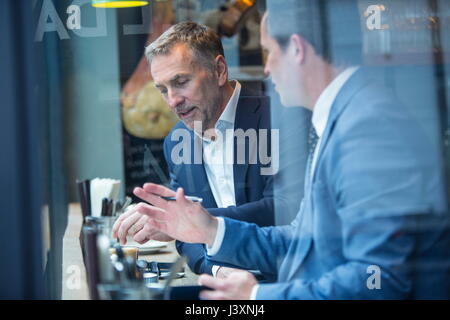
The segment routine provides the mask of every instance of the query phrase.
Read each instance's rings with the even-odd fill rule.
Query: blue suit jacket
[[[311,182],[305,181],[305,196],[300,210],[294,222],[288,226],[260,228],[253,224],[248,224],[225,218],[226,231],[221,250],[210,259],[229,262],[247,268],[258,268],[262,271],[278,270],[277,283],[259,285],[257,299],[349,299],[448,298],[450,294],[449,285],[450,270],[449,266],[450,252],[448,206],[446,202],[442,159],[436,144],[428,139],[421,128],[405,107],[400,104],[389,91],[359,70],[345,84],[333,104],[318,155],[315,174]]]
[[[236,160],[238,146],[235,139],[234,148],[234,154],[235,158],[233,168],[236,207],[218,208],[209,184],[203,163],[194,164],[196,150],[201,150],[201,143],[199,138],[195,139],[193,131],[188,129],[181,120],[167,136],[164,143],[164,154],[169,169],[171,183],[170,187],[174,190],[178,187],[183,187],[186,195],[194,195],[203,198],[203,205],[212,215],[229,217],[235,219],[255,223],[260,226],[274,225],[273,175],[261,175],[261,168],[265,166],[258,160],[256,164],[252,164],[247,157],[244,164],[239,164]],[[242,88],[236,111],[235,124],[235,129],[241,129],[245,131],[249,129],[268,129],[268,135],[271,128],[269,98],[255,95],[243,87]],[[189,267],[196,273],[211,273],[212,265],[206,259],[206,252],[204,246],[199,244],[189,244],[177,241],[176,245],[179,253],[187,257]],[[287,203],[292,201],[292,195],[298,193],[299,184],[293,184],[281,190],[282,197],[277,197],[277,204],[281,202],[280,206],[286,210],[297,210]],[[192,164],[178,163],[177,154],[181,157],[185,156],[182,152],[171,155],[182,138],[185,147],[191,151],[190,158]],[[245,154],[259,154],[258,145],[245,144]],[[185,134],[180,140],[174,133],[181,129]],[[270,155],[270,134],[268,140],[268,149]],[[265,277],[272,278],[269,272]],[[202,159],[202,156],[197,154],[198,159]],[[290,167],[297,165],[291,162]],[[229,265],[225,263],[217,263],[221,265]]]

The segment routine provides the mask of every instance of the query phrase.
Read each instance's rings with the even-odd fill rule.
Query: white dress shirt
[[[234,130],[235,117],[237,105],[239,98],[241,87],[240,83],[235,80],[235,87],[233,93],[228,102],[224,110],[216,123],[214,128],[217,135],[223,139],[217,138],[213,141],[201,136],[202,141],[204,166],[209,184],[216,203],[219,208],[224,208],[236,205],[235,196],[233,170],[234,148],[234,140],[232,135],[227,137],[226,130]]]
[[[234,157],[234,128],[236,111],[241,89],[241,85],[238,81],[234,81],[235,84],[233,93],[228,102],[224,110],[216,123],[214,128],[217,135],[223,138],[217,138],[213,141],[197,134],[202,141],[204,166],[208,181],[210,187],[218,208],[225,208],[231,206],[236,206],[233,165]],[[215,277],[219,266],[213,266],[212,272]]]
[[[339,74],[324,90],[319,97],[313,109],[312,124],[314,127],[319,138],[314,153],[311,168],[311,180],[314,175],[317,157],[321,143],[321,139],[325,130],[331,108],[338,94],[344,85],[348,80],[360,67],[350,67]],[[218,217],[219,222],[216,236],[212,247],[207,246],[207,251],[208,255],[212,256],[220,250],[225,232],[225,224],[223,218]],[[252,289],[250,300],[255,300],[256,298],[257,292],[259,285],[255,285]]]

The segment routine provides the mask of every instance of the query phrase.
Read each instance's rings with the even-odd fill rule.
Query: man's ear
[[[219,86],[222,86],[226,84],[228,80],[228,69],[227,64],[225,59],[222,55],[218,55],[215,59],[215,68]]]
[[[300,36],[296,34],[292,34],[290,38],[290,45],[289,50],[292,50],[291,54],[292,53],[295,60],[298,64],[303,64],[306,58],[306,47],[307,45],[304,39]]]

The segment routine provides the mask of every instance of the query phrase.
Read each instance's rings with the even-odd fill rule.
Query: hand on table
[[[199,277],[198,283],[214,290],[204,290],[200,292],[200,298],[210,300],[249,300],[254,286],[257,285],[257,281],[253,275],[247,271],[239,270],[231,273],[224,279],[215,278],[209,275],[204,274]]]
[[[134,241],[142,244],[150,240],[155,240],[159,241],[168,242],[174,240],[174,239],[159,231],[151,226],[148,222],[150,218],[146,215],[139,212],[140,205],[148,205],[143,203],[135,206],[120,216],[115,223],[112,230],[112,236],[119,239],[122,244],[126,244],[127,239],[127,235],[132,237]]]

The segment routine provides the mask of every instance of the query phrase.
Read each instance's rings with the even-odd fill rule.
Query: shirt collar
[[[235,84],[233,93],[223,111],[221,115],[216,123],[214,128],[217,130],[222,130],[226,127],[230,127],[234,128],[235,117],[241,89],[241,84],[236,80],[232,80]],[[194,131],[195,134],[199,137],[205,142],[210,142],[210,140],[205,138],[201,135]]]
[[[223,121],[228,122],[234,124],[236,111],[237,106],[241,89],[241,85],[238,81],[234,80],[231,80],[235,82],[235,87],[233,93],[228,102],[224,110],[218,120],[215,126],[217,128],[218,122]]]
[[[345,70],[338,75],[325,89],[321,94],[318,99],[313,110],[312,120],[312,124],[319,138],[322,136],[325,130],[331,108],[338,94],[344,85],[348,80],[360,67],[350,67]]]

